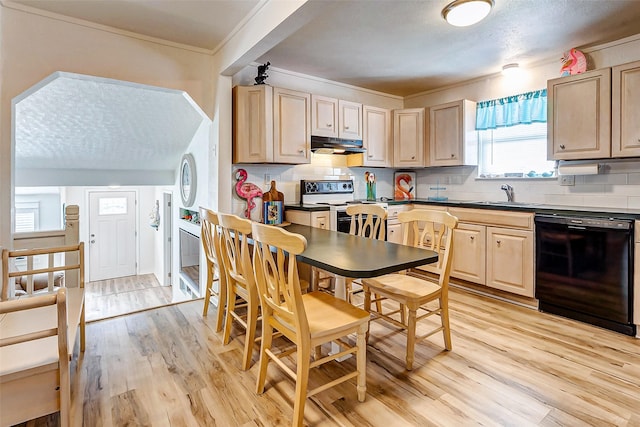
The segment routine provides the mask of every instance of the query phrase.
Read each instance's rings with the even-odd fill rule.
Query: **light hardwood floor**
[[[450,426],[473,425],[506,426],[640,426],[640,340],[530,309],[452,289],[450,302],[453,348],[451,352],[443,351],[442,337],[437,335],[417,345],[414,371],[404,370],[404,337],[381,323],[373,323],[367,356],[367,397],[364,403],[357,402],[354,382],[320,393],[307,401],[305,423],[315,426]],[[246,372],[240,371],[243,337],[234,338],[228,346],[221,345],[221,334],[213,332],[214,316],[201,317],[202,300],[199,300],[93,323],[87,326],[87,347],[72,389],[85,395],[82,409],[73,394],[74,412],[83,411],[85,426],[289,426],[292,411],[293,383],[275,367],[269,368],[265,395],[255,395],[256,365]],[[337,362],[316,372],[311,379],[328,376],[345,368]],[[55,416],[28,425],[47,425]]]
[[[87,321],[103,319],[166,305],[172,303],[172,290],[170,286],[161,286],[154,274],[145,274],[91,282],[85,284],[86,306],[86,317]]]

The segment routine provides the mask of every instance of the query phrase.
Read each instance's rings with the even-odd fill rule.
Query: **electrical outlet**
[[[266,184],[270,184],[271,180],[272,180],[271,176],[272,175],[267,173],[267,174],[264,175],[264,183]]]
[[[571,186],[575,185],[575,175],[561,175],[560,178],[560,185],[563,186]]]

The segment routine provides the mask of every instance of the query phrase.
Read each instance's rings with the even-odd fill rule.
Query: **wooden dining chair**
[[[415,343],[442,330],[446,350],[452,350],[448,308],[448,288],[452,254],[452,236],[458,222],[457,218],[444,211],[420,210],[399,213],[398,218],[403,225],[403,244],[437,251],[439,256],[437,263],[432,265],[431,272],[435,273],[435,278],[431,280],[410,276],[406,274],[396,273],[369,279],[363,279],[362,283],[365,295],[365,307],[372,315],[372,320],[382,319],[405,330],[407,334],[406,355],[406,367],[408,371],[413,368]],[[421,336],[416,336],[417,321],[435,314],[440,315],[440,326]],[[384,313],[379,310],[375,312],[371,310],[372,292],[377,300],[389,299],[400,303],[400,309]],[[429,307],[425,305],[433,301],[438,301],[437,307]]]
[[[206,208],[200,207],[199,209],[201,225],[201,239],[207,266],[207,278],[203,312],[203,316],[207,316],[211,298],[212,296],[217,299],[218,306],[216,316],[215,330],[218,332],[222,330],[225,312],[226,303],[227,281],[226,271],[222,254],[221,247],[222,236],[217,213]],[[216,291],[215,285],[216,281],[218,286]]]
[[[288,374],[297,383],[294,403],[293,426],[302,426],[306,398],[350,379],[356,377],[358,401],[364,401],[366,393],[366,334],[369,322],[369,313],[325,292],[315,291],[304,294],[301,292],[295,255],[302,253],[306,246],[306,238],[276,227],[253,223],[254,255],[255,274],[263,309],[262,333],[257,390],[259,394],[264,392],[268,363],[272,360]],[[354,352],[356,356],[356,370],[308,391],[309,370]],[[295,348],[277,353],[272,350],[272,345],[274,330],[278,331],[294,344]],[[332,341],[340,344],[340,352],[323,357],[320,353],[321,345]],[[297,352],[295,371],[282,359]],[[355,347],[344,338],[353,333],[357,334]],[[312,350],[316,357],[311,361]]]
[[[373,204],[357,204],[348,206],[346,212],[351,218],[350,229],[349,234],[385,241],[386,239],[386,226],[387,212],[383,207]],[[345,278],[346,295],[347,301],[352,302],[352,296],[354,292],[353,287],[353,279]],[[382,310],[381,304],[379,299],[375,297],[376,307],[378,311]]]
[[[218,213],[218,217],[222,230],[221,251],[227,273],[226,305],[223,341],[225,345],[229,343],[233,319],[246,329],[242,365],[242,369],[246,370],[250,367],[254,346],[256,341],[255,337],[260,304],[254,277],[252,261],[249,246],[249,237],[251,233],[251,221],[231,214]],[[238,297],[245,302],[238,305]],[[242,314],[241,310],[246,308],[246,314]]]

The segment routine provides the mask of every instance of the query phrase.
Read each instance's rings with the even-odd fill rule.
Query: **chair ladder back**
[[[305,238],[276,227],[254,223],[252,233],[255,242],[254,255],[256,282],[263,305],[267,305],[281,322],[297,329],[307,324],[306,315],[302,301],[302,297],[296,259],[295,255],[304,251],[306,244]]]
[[[358,205],[351,205],[347,207],[346,212],[351,218],[349,234],[356,235],[373,239],[386,240],[386,225],[387,213],[385,209],[380,206],[373,204],[360,204]]]
[[[237,282],[250,291],[253,285],[253,272],[251,264],[251,258],[248,246],[249,235],[251,234],[251,221],[232,215],[220,213],[219,218],[222,228],[221,252],[224,252],[225,265],[229,279]]]
[[[450,270],[451,247],[453,242],[453,229],[457,227],[457,218],[447,212],[418,209],[412,211],[400,212],[397,217],[403,225],[403,244],[432,250],[437,252],[439,256],[437,262],[432,265],[432,271],[440,276],[441,281],[448,277],[448,272],[444,274],[447,268]]]

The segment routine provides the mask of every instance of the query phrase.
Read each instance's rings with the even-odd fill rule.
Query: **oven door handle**
[[[581,230],[585,230],[588,228],[583,226],[578,226],[568,225],[567,228],[570,229]]]

